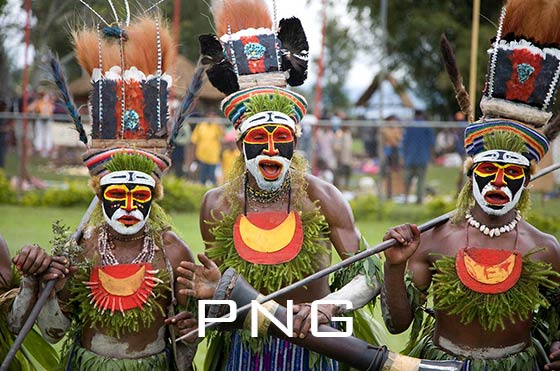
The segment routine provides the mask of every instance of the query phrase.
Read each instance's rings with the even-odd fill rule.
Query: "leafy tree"
[[[214,33],[212,16],[208,6],[209,0],[188,0],[186,1],[181,1],[180,20],[179,47],[179,53],[185,56],[193,62],[197,62],[199,55],[199,47],[198,36],[202,34]],[[168,0],[161,5],[164,12],[168,17],[171,23],[173,19],[174,1]]]
[[[471,27],[473,0],[451,0],[443,2],[438,0],[392,0],[388,2],[387,26],[388,36],[386,47],[386,63],[389,71],[396,70],[404,70],[409,83],[427,103],[430,110],[442,114],[450,114],[458,109],[454,94],[439,53],[439,37],[444,32],[455,48],[458,65],[468,88],[470,56]],[[481,5],[481,13],[478,56],[477,89],[480,93],[483,87],[485,73],[488,58],[486,52],[489,46],[489,40],[496,35],[496,25],[501,7],[501,2],[483,1]],[[380,25],[380,0],[349,0],[348,8],[359,10],[363,20],[371,21],[371,34],[376,35],[378,47],[381,41],[379,29]],[[479,93],[476,99],[480,99]]]
[[[326,35],[323,83],[323,97],[322,102],[325,109],[330,109],[334,110],[347,108],[350,103],[344,89],[344,85],[345,81],[356,55],[358,45],[354,39],[351,31],[348,27],[344,26],[335,17],[331,17],[327,20],[326,29]]]

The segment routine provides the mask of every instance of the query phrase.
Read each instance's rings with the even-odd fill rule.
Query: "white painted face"
[[[282,185],[288,172],[294,152],[295,144],[294,135],[290,127],[283,125],[273,124],[267,125],[254,126],[246,132],[243,137],[243,152],[247,169],[254,177],[260,189],[270,191],[279,189]]]
[[[104,218],[108,225],[119,234],[126,235],[132,235],[139,232],[145,225],[149,217],[151,207],[153,188],[155,184],[155,180],[147,174],[135,171],[123,171],[112,173],[102,178],[100,183],[102,192],[102,206]]]
[[[273,191],[278,189],[282,186],[291,163],[291,159],[278,156],[274,156],[258,155],[257,157],[247,160],[246,161],[246,169],[252,174],[256,181],[259,188],[268,191]],[[269,178],[263,170],[267,166],[262,164],[270,164],[281,170],[275,173],[274,178]]]
[[[477,203],[486,214],[498,216],[504,215],[515,208],[525,187],[526,171],[525,167],[515,164],[492,162],[482,162],[475,165],[473,172],[473,195]]]

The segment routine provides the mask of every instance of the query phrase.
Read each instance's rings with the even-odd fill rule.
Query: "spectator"
[[[402,192],[403,185],[402,172],[401,144],[403,137],[403,128],[396,126],[386,126],[380,129],[384,145],[384,161],[382,165],[382,173],[383,177],[386,181],[386,188],[387,196],[390,200],[393,196],[393,192],[398,193]],[[399,120],[397,116],[391,115],[385,119],[385,121],[398,122]]]
[[[220,162],[221,148],[221,143],[223,136],[223,129],[220,123],[217,122],[218,114],[210,110],[207,114],[208,121],[204,121],[197,124],[192,133],[191,140],[195,147],[195,157],[198,163],[200,179],[200,184],[206,185],[209,181],[213,186],[217,186],[216,173],[216,165]]]
[[[172,169],[175,176],[179,177],[183,177],[185,174],[184,170],[185,164],[185,155],[189,141],[190,143],[191,130],[189,125],[184,125],[181,129],[175,141],[176,145],[172,153]]]
[[[323,127],[319,129],[317,144],[318,144],[317,153],[317,165],[319,172],[318,177],[332,184],[334,180],[334,172],[337,166],[336,159],[334,155],[334,133],[332,127]]]
[[[55,105],[53,96],[49,93],[45,92],[45,90],[39,90],[39,95],[38,99],[32,102],[28,108],[28,112],[32,113],[36,113],[38,117],[35,123],[33,145],[36,152],[40,154],[44,158],[52,154],[53,146],[53,141],[51,132],[53,121],[53,114]]]
[[[222,176],[223,178],[221,183],[225,182],[233,166],[235,159],[241,154],[236,144],[236,140],[235,131],[232,126],[224,136],[222,156],[221,159]]]
[[[308,111],[308,112],[303,118],[301,122],[302,133],[300,138],[298,140],[298,144],[299,150],[304,156],[307,161],[310,162],[312,161],[313,147],[313,141],[312,143],[314,129],[318,122],[317,117]]]
[[[435,141],[433,128],[427,126],[425,120],[424,112],[416,109],[414,120],[417,126],[413,127],[409,127],[405,129],[403,140],[404,173],[405,181],[405,202],[408,202],[409,193],[413,178],[417,179],[416,198],[416,204],[422,204],[425,188],[425,177],[428,165],[430,161],[433,147]]]
[[[9,142],[9,136],[11,129],[11,120],[7,118],[0,118],[0,168],[5,168],[5,160]],[[0,112],[8,112],[10,107],[9,99],[7,97],[0,99]]]
[[[334,153],[336,158],[337,166],[335,174],[334,185],[341,190],[349,188],[350,179],[352,174],[352,133],[349,127],[342,123],[339,129],[335,132],[334,139]],[[338,115],[342,118],[340,112]]]

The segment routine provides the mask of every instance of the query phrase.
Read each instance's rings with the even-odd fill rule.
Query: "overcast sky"
[[[322,0],[274,0],[267,0],[270,10],[276,2],[277,12],[277,22],[282,18],[296,16],[301,20],[309,42],[311,58],[317,58],[320,52],[321,34],[321,12]],[[346,86],[353,99],[366,89],[378,68],[369,57],[362,55],[357,60],[349,74]],[[6,45],[12,52],[18,66],[23,66],[24,49],[21,45],[21,35],[8,36],[5,41]],[[344,24],[351,26],[353,21],[346,11],[346,0],[336,0],[336,5],[330,6],[327,10],[330,16],[334,16]],[[16,19],[21,19],[21,28],[25,22],[25,14],[20,7],[22,0],[8,0],[8,13],[5,17],[12,22]],[[316,81],[317,71],[316,65],[310,63],[308,80],[305,86],[309,87]],[[29,60],[33,59],[33,49],[30,50]],[[15,32],[22,32],[16,29]]]

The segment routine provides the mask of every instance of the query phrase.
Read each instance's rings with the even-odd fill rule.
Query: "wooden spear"
[[[310,275],[299,281],[293,283],[277,291],[257,299],[257,303],[263,303],[277,298],[296,289],[306,285],[313,281],[323,277],[375,254],[382,252],[397,244],[396,239],[391,239],[382,242],[342,261]],[[439,216],[417,227],[421,234],[431,229],[448,221],[454,215],[455,209],[445,214]],[[552,172],[560,168],[560,164],[554,164],[543,169],[530,179],[535,180]],[[196,329],[176,339],[176,341],[192,338],[198,333],[198,329]],[[219,325],[218,321],[205,325],[205,329],[209,330],[217,327]],[[237,309],[237,314],[250,309],[251,304],[247,304]]]

